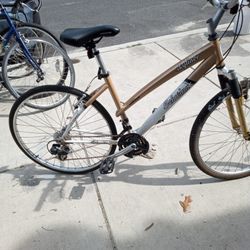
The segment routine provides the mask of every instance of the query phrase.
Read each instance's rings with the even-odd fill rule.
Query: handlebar
[[[212,39],[213,38],[217,36],[216,29],[221,19],[226,11],[228,10],[232,11],[233,8],[237,8],[236,12],[236,14],[238,9],[237,5],[239,4],[239,1],[237,0],[206,0],[218,9],[215,14],[212,18],[208,19],[207,24],[208,22],[208,27],[209,35]]]
[[[23,2],[22,5],[26,6],[28,8],[32,11],[35,12],[39,12],[40,8],[41,10],[42,5],[42,1],[41,0],[37,0],[37,2],[38,2],[36,7],[34,8],[32,8],[25,3]],[[22,3],[22,0],[20,0],[21,1]]]
[[[224,8],[225,10],[232,9],[234,7],[238,4],[239,4],[239,1],[237,0],[226,1],[224,0],[206,0],[212,5],[217,8]]]
[[[16,14],[20,8],[22,8],[24,6],[33,12],[39,12],[40,9],[42,5],[42,1],[41,0],[37,0],[37,6],[34,8],[31,7],[27,4],[25,3],[29,0],[16,0],[14,4],[13,3],[11,12],[14,14]]]

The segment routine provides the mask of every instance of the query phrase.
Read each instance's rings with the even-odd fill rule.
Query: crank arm
[[[127,154],[132,151],[135,150],[137,149],[135,148],[137,148],[135,143],[132,143],[132,144],[123,149],[116,153],[107,157],[106,159],[110,159],[114,160],[114,159],[119,157],[120,156]]]

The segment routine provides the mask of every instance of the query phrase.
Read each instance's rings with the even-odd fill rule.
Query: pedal
[[[132,143],[132,144],[128,146],[120,151],[112,155],[110,155],[102,162],[100,167],[99,170],[101,174],[108,174],[113,172],[115,163],[115,159],[120,156],[125,155],[130,152],[136,149],[137,148],[135,143]]]
[[[165,118],[165,113],[162,117],[157,123],[158,124],[162,122],[164,122]],[[158,109],[156,108],[154,108],[152,112],[153,113]]]
[[[106,158],[102,163],[99,169],[100,174],[109,174],[113,172],[114,168],[115,162],[114,158]]]

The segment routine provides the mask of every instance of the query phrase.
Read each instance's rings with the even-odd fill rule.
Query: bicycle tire
[[[32,34],[33,34],[37,37],[41,38],[50,42],[54,43],[60,47],[65,50],[65,49],[61,41],[49,30],[43,26],[38,24],[18,22],[16,25],[17,27],[16,26],[17,31],[21,32],[26,37],[32,38],[33,37]],[[31,31],[33,32],[29,34],[29,31]]]
[[[17,20],[13,20],[14,23],[15,21],[16,26],[16,30],[26,37],[31,38],[41,38],[48,41],[52,43],[54,43],[60,47],[65,50],[65,48],[59,39],[51,32],[46,28],[42,26],[37,24],[27,23],[22,22]],[[7,47],[10,47],[11,41],[12,43],[16,41],[13,33],[13,37],[10,38],[10,43]],[[4,39],[7,34],[8,30],[9,29],[5,29],[2,34],[3,38]],[[4,55],[1,55],[0,57],[0,61],[2,64],[3,56]]]
[[[37,38],[41,38],[55,44],[65,50],[65,48],[62,43],[51,31],[46,28],[42,26],[37,24],[25,23],[18,23],[16,28],[18,32],[21,32],[25,37],[32,38],[32,37]]]
[[[22,94],[31,88],[38,86],[51,84],[56,85],[61,85],[74,87],[75,81],[75,74],[73,64],[64,50],[56,45],[45,40],[40,38],[28,38],[28,43],[27,47],[33,59],[35,59],[44,73],[44,79],[39,79],[37,72],[32,66],[25,56],[22,50],[17,42],[11,46],[5,54],[3,61],[2,70],[2,76],[6,87],[13,96],[17,98]]]
[[[46,168],[59,172],[71,174],[85,174],[99,168],[102,160],[109,155],[114,153],[117,145],[116,140],[114,136],[117,135],[116,127],[113,120],[107,111],[98,101],[94,101],[78,118],[71,128],[64,142],[58,139],[62,133],[73,112],[77,109],[76,104],[84,94],[84,102],[88,100],[89,96],[80,90],[70,87],[49,85],[49,86],[38,87],[30,90],[16,100],[10,112],[9,121],[10,130],[15,142],[18,146],[30,159]],[[41,102],[53,102],[56,98],[60,98],[65,95],[68,99],[61,104],[52,109],[36,109],[29,107],[29,100]],[[61,155],[61,151],[55,154],[55,147],[59,148],[60,143],[60,150],[67,150],[67,157],[62,159]],[[35,98],[37,94],[40,98]]]
[[[241,133],[232,128],[230,120],[225,102],[227,98],[231,98],[230,90],[224,89],[216,95],[206,104],[197,117],[193,125],[191,132],[189,144],[190,146],[190,152],[194,162],[204,173],[216,178],[230,180],[246,177],[250,175],[250,154],[247,150],[248,145],[250,142],[244,139]],[[250,100],[244,100],[244,110],[249,128],[250,125]]]

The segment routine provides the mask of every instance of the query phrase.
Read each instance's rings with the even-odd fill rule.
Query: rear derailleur
[[[70,151],[70,149],[67,145],[63,145],[58,143],[53,143],[50,149],[49,148],[49,152],[53,155],[56,155],[57,156],[59,160],[63,161],[66,160],[68,155]]]

